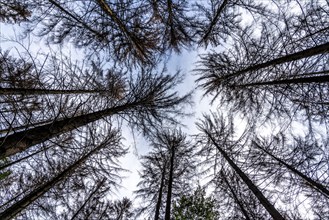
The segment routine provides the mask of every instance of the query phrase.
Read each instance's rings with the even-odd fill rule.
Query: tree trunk
[[[154,219],[157,220],[159,220],[160,211],[162,198],[163,189],[164,185],[165,173],[165,166],[164,166],[162,171],[161,180],[159,192],[158,199],[156,206],[155,217]]]
[[[248,213],[243,206],[243,205],[239,199],[238,198],[236,194],[226,178],[225,174],[221,170],[221,174],[224,180],[224,181],[229,188],[229,189],[232,194],[235,201],[238,205],[240,208],[242,212],[245,217],[246,220],[251,220],[248,215]]]
[[[254,194],[259,201],[264,207],[272,217],[275,220],[284,220],[283,216],[276,209],[267,199],[263,194],[258,188],[238,166],[232,161],[228,155],[216,142],[213,138],[210,133],[205,130],[204,131],[210,139],[212,142],[217,148],[225,159],[234,170],[240,177],[243,181]]]
[[[97,184],[97,185],[94,191],[92,191],[88,197],[84,202],[82,205],[76,212],[72,217],[71,220],[75,219],[80,212],[86,205],[88,203],[95,193],[97,193],[97,192],[104,183],[106,179],[104,177],[103,180]]]
[[[71,165],[51,180],[43,184],[37,188],[33,190],[27,195],[12,205],[0,214],[0,219],[3,220],[8,220],[13,218],[22,211],[29,206],[29,205],[42,196],[50,189],[56,185],[58,183],[69,176],[77,168],[88,159],[88,158],[99,150],[106,145],[103,143],[98,146],[94,149]]]
[[[174,167],[175,149],[176,145],[172,145],[172,152],[170,162],[170,171],[169,175],[168,188],[166,204],[165,216],[165,220],[170,220],[171,208],[171,200],[172,194],[173,176]]]
[[[277,80],[270,81],[251,83],[240,85],[235,86],[237,87],[250,87],[255,86],[272,85],[276,85],[295,84],[314,83],[328,83],[329,81],[329,75],[323,75],[319,76],[314,76],[308,77],[296,78]]]
[[[328,197],[329,197],[329,190],[323,185],[313,180],[302,173],[296,169],[292,166],[288,164],[268,151],[262,147],[257,143],[254,141],[253,140],[254,145],[261,150],[270,156],[278,162],[283,165],[289,170],[293,173],[300,177],[304,180],[313,188],[322,193]]]
[[[264,68],[289,62],[298,60],[309,57],[328,52],[329,50],[329,43],[325,43],[321,45],[320,45],[294,53],[286,55],[282,57],[278,58],[262,63],[253,65],[246,68],[242,70],[237,71],[231,74],[224,76],[227,80],[228,79],[232,77],[235,77],[250,71],[255,71]]]
[[[8,127],[10,128],[0,130],[0,135],[5,133],[8,134],[12,132],[15,132],[19,130],[27,129],[32,127],[36,127],[42,125],[52,122],[54,120],[48,120],[44,121],[38,122],[31,124],[27,124],[15,127]]]
[[[23,151],[34,145],[39,144],[61,134],[71,131],[79,127],[83,126],[100,119],[135,107],[142,104],[138,102],[126,104],[87,114],[61,120],[56,121],[24,131],[19,132],[0,138],[0,158],[7,157]]]
[[[0,88],[0,95],[46,95],[65,94],[90,94],[95,93],[93,94],[106,93],[110,91],[106,90],[102,90],[94,89],[96,90],[80,89],[74,89],[70,90],[62,89],[63,90],[57,89],[42,89],[24,88]]]

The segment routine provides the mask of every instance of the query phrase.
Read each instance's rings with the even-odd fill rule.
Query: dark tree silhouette
[[[217,149],[226,162],[237,175],[254,195],[260,203],[267,211],[271,215],[273,219],[284,219],[284,217],[264,195],[261,191],[242,169],[239,167],[230,154],[231,149],[229,147],[234,145],[234,140],[230,139],[231,133],[226,133],[232,129],[226,129],[227,126],[223,118],[215,119],[215,123],[210,116],[206,116],[203,121],[197,124],[198,127],[202,133],[201,143],[205,145],[206,148],[213,147]]]
[[[194,156],[193,147],[190,143],[186,141],[186,136],[180,131],[176,130],[172,132],[167,131],[159,132],[153,140],[151,144],[154,148],[148,155],[144,156],[142,162],[143,170],[141,174],[142,181],[138,184],[139,189],[136,191],[137,197],[146,200],[147,204],[140,208],[139,212],[148,214],[156,219],[166,218],[171,219],[171,214],[173,199],[178,197],[190,190],[189,180],[195,172],[196,159],[192,157]]]
[[[196,40],[200,46],[204,46],[206,47],[209,45],[213,46],[217,46],[229,40],[235,40],[235,33],[241,29],[241,22],[244,16],[250,14],[255,20],[260,18],[265,21],[271,17],[275,17],[273,12],[266,6],[260,2],[239,0],[234,1],[228,0],[211,0],[204,2],[196,2],[195,4],[194,11],[198,18],[194,24],[193,24],[195,35]],[[243,15],[237,11],[244,11]]]
[[[113,105],[107,108],[86,114],[71,117],[60,120],[55,120],[51,123],[39,126],[23,131],[19,132],[0,138],[1,148],[1,157],[9,156],[21,152],[34,145],[39,144],[54,137],[103,118],[115,115],[121,115],[133,125],[140,127],[145,133],[154,127],[159,122],[165,120],[176,121],[171,114],[180,114],[181,104],[188,103],[189,95],[180,97],[174,92],[167,94],[178,82],[179,78],[177,74],[172,76],[161,74],[157,76],[152,75],[148,70],[144,70],[134,82],[131,82],[125,98],[117,102]]]
[[[164,51],[168,50],[173,50],[179,53],[183,47],[190,47],[193,42],[193,26],[195,22],[195,17],[192,15],[188,15],[191,9],[191,5],[189,1],[183,0],[147,0],[148,6],[152,12],[151,20],[154,24],[155,28],[160,34],[161,45]]]
[[[55,43],[63,43],[66,39],[69,40],[79,47],[86,48],[89,54],[99,53],[103,51],[107,53],[107,57],[111,56],[114,60],[133,68],[136,64],[147,65],[153,65],[155,61],[157,54],[161,53],[158,43],[158,32],[153,30],[152,24],[149,24],[149,16],[143,1],[108,1],[104,0],[76,2],[70,2],[55,0],[44,1],[40,2],[37,0],[30,3],[34,8],[35,12],[27,28],[28,31],[33,31],[40,36],[45,36],[48,42]],[[47,19],[48,22],[39,22]]]
[[[260,150],[264,152],[274,160],[278,162],[279,164],[283,166],[292,173],[300,178],[304,181],[305,181],[307,186],[314,188],[322,193],[328,197],[329,197],[329,189],[324,185],[316,181],[304,174],[293,166],[286,162],[282,159],[272,153],[264,147],[257,142],[255,141],[253,141],[253,145],[259,149]]]
[[[329,48],[329,42],[320,36],[326,32],[322,28],[324,24],[319,22],[318,30],[315,25],[309,26],[295,27],[288,22],[280,25],[279,21],[262,24],[261,34],[257,35],[247,27],[236,32],[235,40],[228,46],[228,50],[221,52],[212,52],[202,56],[198,66],[195,70],[199,75],[197,82],[205,90],[205,94],[214,94],[214,100],[218,98],[223,103],[230,104],[234,110],[242,112],[251,119],[262,113],[268,118],[274,113],[278,116],[287,115],[291,118],[300,117],[302,114],[312,120],[320,118],[325,120],[327,116],[326,111],[328,102],[325,95],[328,85],[327,75],[328,69],[327,61]],[[312,15],[313,17],[328,16],[314,11],[322,11],[324,6],[318,6],[310,10],[303,17],[297,16],[297,21]],[[294,20],[293,16],[283,15],[283,19],[287,21]]]
[[[54,171],[48,170],[48,174],[42,174],[44,175],[39,182],[32,186],[25,194],[15,201],[12,201],[1,208],[3,209],[0,215],[2,219],[10,219],[17,215],[26,209],[28,209],[31,204],[37,205],[37,201],[41,200],[40,206],[43,207],[52,206],[56,205],[56,200],[66,199],[65,192],[70,196],[74,195],[74,184],[65,190],[65,184],[74,183],[80,185],[76,190],[84,189],[82,176],[87,174],[88,178],[93,179],[97,183],[102,174],[104,179],[101,182],[109,187],[115,186],[118,178],[119,177],[114,174],[121,169],[111,165],[111,161],[115,161],[115,158],[123,155],[127,152],[120,145],[120,137],[117,131],[113,130],[108,132],[110,133],[105,134],[102,141],[98,139],[103,135],[91,133],[85,136],[85,144],[84,149],[81,149],[80,155],[74,156],[72,155],[79,153],[76,149],[71,152],[71,157],[76,157],[72,163],[64,160],[66,159],[62,154],[60,158],[65,161],[58,161],[55,157],[47,161],[52,169],[57,166]],[[107,159],[108,166],[104,166],[104,159]],[[76,144],[81,145],[81,140],[78,140]],[[58,194],[62,189],[64,194],[65,195]],[[46,194],[47,200],[42,201]],[[54,197],[51,197],[51,192],[53,192]],[[73,204],[67,204],[69,208]],[[35,173],[34,178],[38,175]],[[107,152],[107,156],[103,154]],[[96,142],[101,141],[100,144]]]

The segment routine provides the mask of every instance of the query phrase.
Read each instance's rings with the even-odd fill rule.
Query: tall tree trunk
[[[274,155],[270,152],[259,145],[257,142],[253,141],[253,143],[257,148],[261,150],[267,154],[282,165],[283,165],[289,170],[293,173],[298,176],[304,180],[313,188],[322,193],[328,197],[329,197],[329,190],[323,185],[313,180],[302,173],[296,169],[292,166],[282,160]]]
[[[65,119],[52,122],[45,125],[40,126],[27,130],[19,132],[0,138],[0,158],[7,157],[23,151],[34,145],[39,144],[61,134],[71,131],[79,127],[83,126],[100,119],[123,111],[128,110],[142,104],[143,103],[138,102],[130,103],[99,111],[87,114]]]
[[[5,133],[7,134],[13,132],[15,132],[19,130],[26,129],[33,127],[35,127],[49,123],[53,121],[54,120],[45,120],[47,121],[42,121],[31,124],[32,123],[28,124],[27,124],[15,127],[10,127],[6,129],[1,129],[0,131],[0,135]]]
[[[95,193],[97,193],[100,188],[102,187],[105,182],[106,179],[104,177],[103,180],[99,182],[96,186],[95,190],[91,192],[87,199],[84,202],[81,206],[75,213],[72,217],[71,220],[75,219],[80,212],[86,205],[91,199]]]
[[[228,155],[220,146],[214,139],[210,133],[208,131],[204,130],[205,133],[220,152],[225,159],[233,169],[240,177],[243,181],[254,194],[259,201],[272,217],[275,220],[284,220],[283,216],[276,209],[268,200],[258,188],[238,166],[232,161]]]
[[[328,83],[329,81],[329,75],[320,75],[322,76],[317,76],[305,77],[297,78],[285,79],[261,82],[251,83],[240,85],[235,86],[237,87],[250,87],[255,86],[272,85],[276,85],[295,84],[314,83]]]
[[[237,203],[241,210],[243,214],[244,215],[246,220],[251,220],[248,215],[248,213],[244,207],[242,203],[239,199],[234,190],[227,179],[224,173],[224,172],[221,171],[221,175],[224,181],[229,188],[229,189],[232,194],[235,201]]]
[[[170,162],[170,170],[169,175],[168,188],[166,204],[165,216],[165,220],[170,220],[171,208],[171,200],[172,194],[173,176],[174,169],[175,151],[175,145],[172,145],[172,152]]]
[[[155,218],[154,218],[155,220],[159,220],[160,211],[162,198],[163,189],[164,185],[165,173],[165,166],[164,166],[162,171],[161,178],[160,188],[159,191],[157,203],[156,205]]]
[[[0,95],[46,95],[65,94],[92,94],[107,93],[110,91],[106,90],[102,90],[96,89],[92,90],[84,89],[74,89],[70,90],[66,89],[44,89],[24,88],[1,88],[0,93]]]
[[[286,55],[282,57],[278,58],[262,63],[253,65],[246,68],[224,76],[224,78],[228,79],[232,77],[235,77],[250,71],[255,71],[264,68],[289,62],[299,60],[305,58],[314,56],[320,54],[327,53],[329,50],[329,42],[321,45],[320,45],[307,49],[294,53]]]
[[[45,183],[33,190],[28,194],[5,210],[1,213],[0,214],[0,219],[3,220],[8,220],[13,218],[22,211],[29,206],[29,205],[42,196],[50,189],[74,172],[76,168],[77,168],[88,159],[88,158],[106,145],[104,144],[105,143],[101,144],[84,156],[82,157],[64,170],[55,177],[49,181]]]

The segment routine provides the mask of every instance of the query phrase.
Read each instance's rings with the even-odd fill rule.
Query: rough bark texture
[[[236,86],[239,87],[250,87],[255,86],[272,85],[276,85],[295,84],[316,83],[328,83],[329,81],[329,75],[321,75],[323,76],[318,76],[304,77],[287,79],[277,80],[261,82],[251,83],[240,85]]]
[[[115,114],[134,107],[138,105],[138,103],[131,104],[126,104],[119,106],[91,113],[84,115],[74,117],[52,122],[48,124],[36,127],[25,131],[19,132],[0,138],[0,158],[2,158],[10,156],[25,150],[30,147],[34,145],[39,144],[54,137],[82,126],[105,117]]]

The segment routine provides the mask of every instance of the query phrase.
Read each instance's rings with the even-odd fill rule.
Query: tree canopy
[[[114,219],[118,220],[137,219],[219,219],[274,220],[329,219],[329,149],[328,145],[329,121],[329,5],[328,0],[210,0],[198,1],[176,0],[0,0],[0,219]]]

